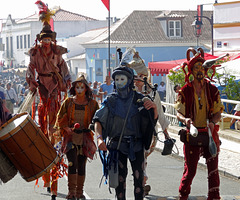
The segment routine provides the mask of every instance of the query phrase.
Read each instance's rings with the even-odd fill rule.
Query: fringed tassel
[[[35,97],[32,104],[32,119],[34,120],[36,115],[36,111],[35,102]]]

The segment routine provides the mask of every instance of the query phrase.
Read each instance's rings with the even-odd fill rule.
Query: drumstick
[[[19,108],[17,112],[17,113],[21,113],[24,112],[23,109],[23,107],[27,106],[25,105],[27,101],[28,103],[29,96],[29,92],[28,95],[27,95],[22,103]]]
[[[217,148],[212,136],[211,130],[210,130],[209,126],[208,127],[209,141],[209,150],[210,154],[214,157],[216,157],[217,153]],[[209,120],[207,122],[208,126],[209,125]]]
[[[20,113],[25,112],[29,110],[32,103],[36,94],[37,90],[33,91],[35,92],[30,91],[27,95],[25,99],[19,108],[17,112],[18,113]]]

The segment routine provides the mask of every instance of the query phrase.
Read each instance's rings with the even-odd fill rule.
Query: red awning
[[[217,56],[221,56],[226,54],[227,53],[229,54],[229,61],[234,60],[240,58],[240,52],[238,51],[239,52],[215,52],[216,57]]]
[[[161,75],[168,74],[170,70],[171,69],[177,66],[182,64],[182,63],[187,61],[187,59],[182,59],[178,60],[167,61],[157,62],[150,62],[149,61],[148,66],[152,75],[156,74],[157,76]],[[213,56],[210,54],[206,53],[205,52],[204,57],[207,60],[216,58],[219,56]]]

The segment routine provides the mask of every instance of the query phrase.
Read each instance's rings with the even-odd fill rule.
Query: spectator
[[[234,119],[232,118],[230,125],[230,128],[237,120],[237,123],[235,125],[235,129],[239,130],[240,128],[240,122],[239,124],[240,120]],[[237,104],[234,109],[235,111],[234,115],[236,116],[240,116],[240,104]]]
[[[93,82],[89,81],[88,84],[90,88],[92,87],[92,83]]]
[[[174,87],[174,91],[178,94],[180,89],[182,88],[178,85],[175,85]]]
[[[158,88],[158,92],[161,99],[161,101],[165,101],[166,91],[166,87],[164,82],[162,81],[159,86]]]
[[[15,91],[16,95],[17,93],[17,86],[16,81],[13,81],[12,86],[12,87]]]
[[[174,87],[175,95],[175,102],[177,99],[177,97],[181,88],[179,85],[175,85]],[[180,127],[183,127],[185,125],[180,121],[178,122]]]
[[[177,99],[178,94],[181,88],[179,85],[175,85],[174,88],[175,93],[175,97],[174,101],[178,100]]]
[[[20,92],[19,98],[20,100],[19,107],[23,102],[28,93],[29,89],[28,90],[29,87],[27,83],[28,82],[24,82],[23,87]]]
[[[7,87],[6,92],[7,93],[6,98],[6,105],[9,110],[13,115],[14,111],[13,109],[16,102],[16,106],[18,103],[18,98],[16,93],[14,89],[12,88],[11,87],[11,83],[9,83],[11,82],[7,83]]]
[[[0,83],[0,91],[3,92],[5,98],[3,99],[5,99],[7,94],[5,88],[4,90],[5,86],[3,83]]]
[[[5,100],[5,97],[4,92],[0,91],[0,98],[3,100]]]
[[[0,91],[0,126],[1,126],[11,118],[12,118],[12,116],[9,110],[6,106],[3,100],[5,100],[1,98],[3,94],[4,93]],[[1,154],[1,149],[0,152]]]
[[[94,81],[92,89],[93,97],[93,99],[97,101],[98,103],[98,97],[100,96],[99,93],[98,82],[96,81]]]
[[[21,96],[20,96],[22,88],[25,87],[23,85],[25,81],[20,81],[17,85],[17,93],[20,103],[21,101]],[[20,104],[19,103],[19,105],[20,105]]]
[[[114,88],[113,87],[113,83],[112,85],[110,76],[106,76],[105,81],[105,83],[100,86],[99,94],[103,95],[103,96],[105,99],[107,95],[111,93],[112,93]]]
[[[102,101],[102,96],[99,92],[100,92],[100,88],[102,84],[101,82],[98,82],[98,88],[99,98],[98,97],[100,104]]]
[[[5,95],[3,91],[0,91],[0,99],[3,105],[4,103],[5,107],[6,105]]]

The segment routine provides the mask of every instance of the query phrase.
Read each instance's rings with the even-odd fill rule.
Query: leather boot
[[[77,174],[68,174],[68,194],[66,198],[69,200],[75,200],[76,196],[77,180]]]
[[[82,200],[86,199],[84,195],[83,194],[83,190],[85,179],[85,175],[82,176],[78,175],[77,178],[77,190],[76,195],[77,193],[76,197],[77,195],[77,200]]]
[[[145,185],[144,188],[144,194],[147,195],[148,195],[151,189],[151,186],[149,185]]]

